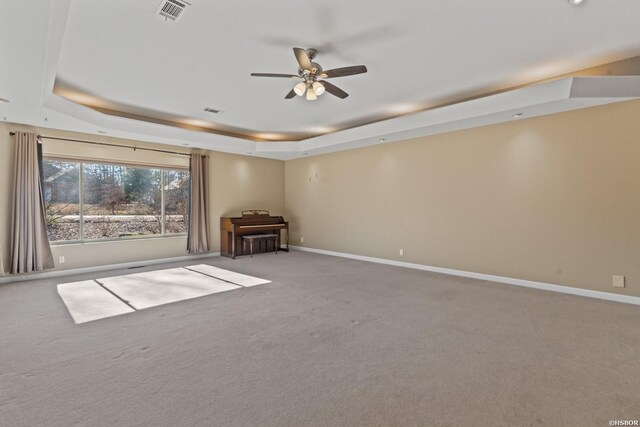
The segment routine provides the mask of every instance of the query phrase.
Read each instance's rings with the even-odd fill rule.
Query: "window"
[[[44,163],[44,192],[48,232],[50,241],[70,241],[127,238],[183,234],[187,232],[189,205],[189,172],[185,170],[134,167],[114,164],[77,162],[46,159]]]
[[[46,215],[49,237],[50,241],[67,240],[80,240],[80,196],[79,185],[80,167],[79,163],[58,161],[44,161],[43,167],[44,171],[44,194]]]

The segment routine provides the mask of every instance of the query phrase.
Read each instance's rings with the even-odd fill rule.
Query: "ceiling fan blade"
[[[302,70],[307,70],[311,71],[313,67],[310,59],[309,58],[305,49],[299,48],[294,47],[293,50],[297,60]]]
[[[299,78],[299,76],[298,75],[286,74],[266,73],[251,73],[251,76],[260,77],[269,77],[290,78]]]
[[[294,90],[293,88],[285,97],[285,99],[290,99],[295,97],[296,95],[295,91]]]
[[[339,98],[343,99],[349,96],[349,94],[344,91],[336,86],[326,81],[321,81],[320,83],[324,86],[326,91]]]
[[[328,70],[322,72],[321,77],[326,78],[331,78],[349,76],[368,72],[366,66],[362,65],[358,65],[356,66],[351,66],[339,68]]]

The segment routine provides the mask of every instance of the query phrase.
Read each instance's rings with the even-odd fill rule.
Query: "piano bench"
[[[279,243],[279,234],[256,234],[252,235],[242,235],[243,243],[243,249],[248,241],[250,245],[250,250],[251,258],[253,255],[253,244],[255,240],[261,241],[262,240],[266,240],[268,245],[268,242],[272,241],[274,245],[276,256],[278,251]]]

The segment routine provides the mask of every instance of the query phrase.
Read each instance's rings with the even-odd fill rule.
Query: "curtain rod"
[[[38,138],[65,141],[83,143],[97,145],[109,146],[123,148],[130,148],[135,151],[140,150],[172,154],[187,156],[191,157],[191,154],[165,150],[138,147],[123,145],[107,143],[74,139],[38,135]],[[10,132],[9,135],[14,136],[16,132]]]

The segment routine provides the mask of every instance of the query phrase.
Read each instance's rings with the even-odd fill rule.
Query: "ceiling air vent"
[[[158,9],[158,13],[167,19],[176,20],[180,17],[184,9],[188,6],[190,6],[190,4],[184,1],[174,0],[164,0],[160,5]]]
[[[203,109],[205,110],[204,111],[209,113],[216,114],[222,113],[223,111],[221,110],[208,107],[207,107]]]

